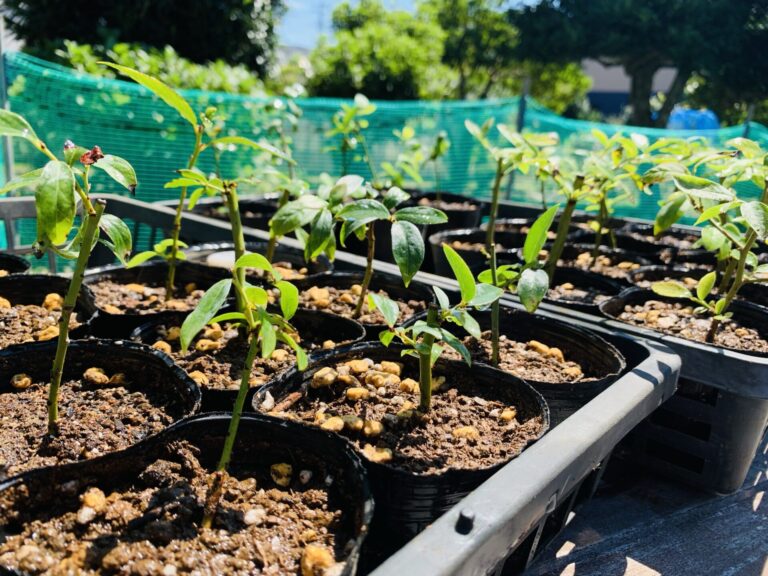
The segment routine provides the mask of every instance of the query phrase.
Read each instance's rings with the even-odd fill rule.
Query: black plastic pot
[[[95,366],[103,369],[107,374],[124,373],[129,386],[144,390],[153,389],[160,392],[157,398],[161,401],[165,411],[176,421],[197,412],[200,408],[201,392],[197,384],[164,354],[151,348],[131,342],[90,339],[70,341],[65,363],[62,382],[81,377],[87,369]],[[40,343],[22,344],[0,351],[0,393],[11,393],[15,390],[9,385],[13,374],[27,374],[34,380],[48,380],[56,350],[56,341],[49,341]]]
[[[538,341],[550,347],[560,348],[567,360],[576,362],[581,365],[583,374],[595,380],[585,382],[559,383],[548,381],[539,381],[527,377],[523,379],[541,393],[550,408],[552,427],[566,419],[616,381],[626,368],[626,362],[622,354],[611,344],[595,333],[563,322],[505,307],[500,307],[500,334],[518,342]],[[472,313],[483,331],[491,330],[491,312]]]
[[[0,277],[0,296],[10,301],[12,305],[42,305],[46,295],[50,293],[57,293],[64,297],[70,285],[70,279],[62,276],[46,275],[30,275]],[[80,326],[70,331],[70,339],[82,338],[88,334],[96,310],[92,294],[86,285],[82,285],[75,309]],[[12,348],[19,345],[13,345],[7,348]]]
[[[362,544],[366,537],[374,506],[364,467],[350,446],[336,435],[284,421],[277,421],[246,413],[241,420],[229,470],[235,476],[263,478],[264,488],[272,488],[269,467],[276,462],[292,463],[296,479],[299,470],[309,470],[315,479],[326,479],[332,500],[343,509],[339,524],[349,540],[344,540],[342,532],[337,550],[344,550],[344,566],[339,576],[351,576],[355,574]],[[0,484],[0,489],[7,517],[21,515],[24,519],[49,517],[52,508],[76,511],[82,506],[79,496],[86,488],[97,487],[107,494],[128,487],[154,462],[160,459],[183,465],[183,460],[179,461],[178,448],[180,442],[189,443],[196,456],[209,471],[215,469],[231,418],[231,414],[212,414],[186,419],[154,437],[123,451],[86,462],[31,472]],[[131,522],[124,533],[113,534],[117,540],[130,537]],[[158,479],[158,489],[162,489],[162,473],[159,468],[151,473],[161,475]],[[153,521],[152,515],[145,515],[139,521]],[[0,532],[9,524],[0,519]],[[301,490],[299,482],[294,479],[294,489]],[[158,538],[156,545],[162,546],[166,543]],[[200,518],[192,518],[192,522],[199,523]],[[209,567],[199,566],[204,572]],[[21,574],[9,570],[8,574]]]
[[[496,221],[495,228],[497,232],[509,232],[527,234],[531,225],[535,222],[536,218],[503,218]],[[567,237],[570,241],[579,242],[584,235],[589,234],[589,231],[576,224],[570,224]],[[558,224],[558,217],[552,223],[548,236],[550,241],[555,240]],[[486,221],[480,228],[487,231],[488,224]]]
[[[323,342],[330,339],[342,343],[351,344],[363,340],[366,334],[365,328],[356,321],[331,314],[307,309],[299,309],[291,322],[301,336],[302,343],[309,353],[311,345],[318,346],[317,350],[311,352],[313,358],[320,358],[332,352],[332,350],[322,350]],[[187,313],[174,313],[173,315],[155,319],[136,328],[131,334],[130,340],[151,346],[161,337],[159,333],[169,327],[182,325]],[[225,411],[232,410],[237,394],[237,390],[227,390],[208,388],[201,385],[202,393],[201,412]],[[257,389],[253,388],[249,391],[246,401],[246,406],[250,406],[250,401]],[[279,378],[279,374],[274,377]]]
[[[0,253],[0,271],[4,271],[9,275],[22,274],[28,270],[31,265],[29,261],[22,257],[14,254]]]
[[[729,493],[738,489],[743,482],[768,424],[768,354],[740,352],[712,344],[691,341],[633,326],[627,330],[671,346],[683,358],[683,373],[689,390],[693,389],[693,400],[685,395],[673,397],[668,404],[669,411],[651,419],[637,435],[638,458],[653,468],[691,484],[718,493]],[[730,310],[741,325],[759,330],[765,337],[768,326],[768,310],[746,302],[733,301]],[[629,304],[639,304],[651,299],[673,301],[659,296],[648,290],[632,288],[600,307],[606,316],[614,318]],[[615,322],[617,328],[630,325]]]
[[[171,310],[139,312],[129,310],[122,314],[113,314],[105,311],[95,303],[98,312],[91,325],[91,334],[99,337],[112,338],[126,338],[139,326],[155,318],[170,317],[175,313]],[[117,283],[141,283],[155,287],[165,285],[168,268],[166,262],[157,262],[130,268],[111,266],[86,271],[84,286],[89,286],[103,280],[110,280]],[[176,287],[182,287],[189,283],[195,283],[198,289],[205,290],[221,279],[232,277],[228,270],[205,266],[188,266],[186,262],[180,262],[177,266],[175,280]]]
[[[453,469],[438,474],[420,475],[403,471],[386,464],[374,463],[364,458],[364,464],[368,472],[376,505],[368,554],[372,565],[388,552],[398,547],[421,531],[502,467],[506,462],[482,469]],[[488,385],[488,397],[499,398],[517,406],[519,411],[527,417],[541,416],[543,420],[539,438],[549,429],[549,410],[546,402],[538,392],[522,380],[486,365],[478,364],[471,367],[460,361],[440,360],[435,366],[435,374],[470,375],[474,381]],[[357,358],[370,358],[375,361],[386,360],[402,362],[418,372],[418,360],[410,356],[401,356],[399,347],[384,348],[381,344],[370,342],[347,347],[311,365],[306,372],[293,374],[261,389],[254,400],[254,406],[257,410],[268,392],[278,402],[288,394],[297,391],[306,392],[314,373],[322,367]]]
[[[269,230],[269,221],[278,209],[280,194],[266,194],[258,198],[246,197],[238,198],[242,225],[249,227],[264,230]],[[221,220],[229,221],[228,209],[221,199],[200,200],[193,209],[193,213]]]
[[[570,283],[576,288],[587,290],[592,290],[602,295],[611,297],[619,294],[623,288],[620,283],[608,277],[577,268],[558,267],[555,271],[552,286],[556,286],[566,283]],[[544,298],[545,302],[569,308],[590,314],[599,314],[599,304],[586,302],[580,300],[554,299],[548,296]]]
[[[631,252],[623,249],[611,249],[605,246],[601,246],[598,253],[612,258],[618,262],[627,261],[638,264],[642,267],[660,263],[660,260],[651,254]],[[562,252],[558,267],[570,267],[579,268],[572,265],[580,254],[587,252],[591,253],[594,248],[594,245],[582,244],[571,244],[565,246]],[[598,271],[586,270],[599,275],[606,277],[619,284],[626,287],[630,285],[627,277],[614,277],[603,274]]]
[[[442,244],[446,243],[450,245],[455,241],[473,243],[484,245],[486,240],[486,231],[478,228],[473,229],[449,230],[435,234],[429,237],[429,244],[433,259],[436,274],[447,277],[452,278],[453,272],[444,254]],[[525,234],[511,232],[495,232],[495,241],[497,247],[497,260],[504,260],[514,259],[519,249],[523,246],[525,239]],[[481,250],[469,250],[463,249],[455,249],[464,260],[470,268],[475,268],[487,262],[487,256]],[[504,249],[498,249],[499,245]]]
[[[374,273],[370,285],[371,290],[384,290],[388,294],[390,299],[406,301],[415,300],[429,303],[434,301],[434,293],[428,286],[417,281],[412,281],[406,289],[401,280],[388,275]],[[312,279],[307,279],[294,282],[295,286],[301,291],[308,289],[313,286],[326,287],[332,286],[341,289],[347,289],[356,284],[361,284],[363,279],[363,273],[337,273]],[[361,322],[366,331],[366,340],[378,340],[379,333],[387,328],[385,324],[370,324]],[[402,320],[401,325],[408,325],[413,318]]]
[[[687,277],[699,279],[709,271],[702,268],[690,268],[679,266],[674,267],[662,266],[652,266],[642,267],[629,273],[628,280],[631,284],[640,288],[650,288],[650,284],[654,282],[669,280],[680,280]]]
[[[675,248],[661,244],[647,241],[619,231],[615,231],[614,235],[616,243],[616,249],[632,253],[643,255],[644,257],[657,263],[662,263],[671,261],[677,252]],[[596,234],[592,231],[581,233],[578,239],[578,243],[584,245],[588,245],[593,247],[596,240]],[[601,244],[605,247],[612,249],[610,234],[603,234]]]
[[[304,278],[313,278],[320,275],[330,273],[333,269],[333,265],[325,255],[321,255],[313,262],[305,262],[303,253],[298,250],[285,246],[277,245],[273,260],[275,264],[282,262],[291,264],[292,269],[297,271],[306,266],[307,272]],[[216,267],[231,270],[231,265],[212,265],[207,262],[209,256],[222,252],[230,252],[233,265],[234,261],[234,244],[230,242],[200,244],[192,246],[185,251],[187,258],[186,264],[195,267]],[[245,242],[245,248],[247,252],[265,254],[268,242]],[[285,280],[293,280],[286,276]],[[255,276],[257,280],[262,278]]]

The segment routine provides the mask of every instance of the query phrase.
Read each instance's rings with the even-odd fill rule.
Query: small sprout
[[[48,293],[45,297],[42,307],[50,311],[61,310],[64,304],[64,300],[62,296],[56,293]]]
[[[167,342],[162,340],[157,340],[152,346],[152,348],[156,349],[164,353],[168,354],[172,354],[172,349],[171,345]]]
[[[333,567],[336,563],[332,554],[327,548],[318,545],[310,544],[303,550],[300,562],[301,572],[302,576],[323,576],[329,568]]]
[[[270,466],[270,475],[273,481],[279,486],[284,487],[288,487],[291,482],[293,471],[292,465],[287,463],[277,463]]]
[[[393,454],[390,448],[374,446],[370,444],[366,444],[363,449],[363,455],[372,462],[377,463],[385,463],[390,462],[393,458]]]
[[[11,386],[15,389],[19,390],[23,390],[28,388],[32,385],[32,381],[31,377],[23,373],[14,375],[11,379]]]
[[[321,427],[324,430],[335,432],[341,432],[344,428],[345,424],[343,418],[336,416],[328,418],[322,422]]]
[[[335,382],[338,375],[336,371],[329,367],[324,367],[314,373],[311,382],[311,388],[318,388],[327,387],[331,385]]]
[[[94,385],[101,386],[105,385],[109,383],[109,377],[107,376],[102,368],[95,367],[91,367],[86,370],[83,375],[84,380],[88,383]]]

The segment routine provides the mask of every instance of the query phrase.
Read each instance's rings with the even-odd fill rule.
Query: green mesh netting
[[[192,142],[191,127],[172,110],[144,89],[130,82],[95,78],[19,53],[5,55],[11,109],[27,118],[37,132],[51,147],[60,148],[68,138],[83,146],[100,145],[104,151],[125,157],[135,166],[140,184],[136,198],[149,201],[173,198],[177,192],[163,189],[163,184],[174,176],[174,170],[185,165]],[[468,118],[479,124],[491,116],[501,123],[516,124],[519,98],[500,100],[472,101],[415,101],[377,102],[378,109],[370,118],[370,128],[366,134],[374,164],[394,160],[398,152],[397,140],[392,131],[409,123],[424,138],[432,138],[438,130],[445,130],[452,143],[449,153],[440,163],[440,186],[445,190],[481,197],[489,194],[495,164],[465,130],[464,120]],[[315,98],[298,100],[303,113],[294,141],[294,155],[299,164],[301,175],[311,180],[323,171],[338,177],[341,167],[341,153],[327,149],[334,144],[324,134],[331,126],[330,119],[343,101],[336,99]],[[553,131],[559,134],[565,154],[587,149],[592,145],[590,131],[596,127],[610,134],[619,131],[643,133],[652,141],[661,136],[704,136],[717,145],[744,132],[743,126],[711,131],[673,131],[635,128],[565,119],[529,100],[525,116],[525,128],[532,131]],[[185,91],[184,95],[198,111],[213,104],[227,117],[227,127],[241,135],[260,139],[265,122],[263,100],[220,93]],[[222,155],[221,172],[226,177],[259,172],[260,160],[248,151],[234,151]],[[539,189],[530,177],[517,176],[506,190],[510,199],[539,203]],[[656,212],[658,198],[642,195],[636,201],[618,208],[619,214],[651,219]],[[40,155],[25,142],[15,140],[15,174],[37,165]],[[749,136],[768,147],[768,128],[752,123]],[[122,192],[103,176],[96,176],[93,183],[96,191]],[[362,161],[352,162],[352,171],[368,177],[369,171]],[[210,156],[200,161],[201,169],[212,170],[214,166]],[[428,181],[423,187],[430,188],[433,183]]]

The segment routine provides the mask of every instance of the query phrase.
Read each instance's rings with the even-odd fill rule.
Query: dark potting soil
[[[580,364],[566,359],[561,349],[554,347],[550,347],[538,341],[520,342],[510,339],[504,335],[499,336],[499,368],[524,380],[553,383],[567,383],[593,381],[594,378],[585,376]],[[464,339],[464,343],[467,347],[474,360],[489,363],[492,356],[491,331],[484,331],[480,341],[470,336]],[[451,352],[458,360],[458,354]]]
[[[694,341],[705,342],[708,331],[711,325],[711,318],[695,315],[693,306],[677,302],[673,303],[653,300],[649,300],[642,304],[625,306],[624,312],[619,315],[618,319],[625,322]],[[720,324],[714,339],[714,344],[724,347],[742,351],[768,353],[768,343],[757,330],[739,325],[737,321],[727,320]]]
[[[48,382],[34,382],[26,388],[0,394],[0,476],[11,476],[33,468],[84,460],[125,448],[152,434],[159,432],[174,421],[166,408],[171,400],[162,392],[147,388],[147,392],[131,389],[130,384],[94,384],[83,380],[63,382],[61,386],[59,402],[59,433],[53,437],[47,436],[47,408]]]
[[[551,287],[547,293],[547,298],[551,300],[567,302],[572,302],[597,305],[611,298],[611,294],[608,294],[594,287],[578,287],[569,282],[564,283]]]
[[[211,529],[199,528],[210,475],[200,463],[197,448],[185,442],[175,442],[168,447],[167,454],[151,463],[135,478],[119,481],[105,492],[98,487],[73,487],[43,511],[32,512],[13,503],[14,488],[0,497],[0,506],[6,512],[0,520],[0,565],[30,574],[111,574],[172,576],[179,573],[252,575],[302,574],[301,564],[313,565],[317,571],[308,574],[327,574],[323,569],[341,568],[335,560],[344,556],[343,546],[350,535],[340,507],[320,476],[303,470],[292,470],[288,476],[282,475],[289,462],[265,462],[257,470],[232,467]]]
[[[657,236],[650,234],[644,234],[633,230],[629,235],[634,238],[653,244],[685,250],[693,249],[694,244],[700,240],[700,236],[695,234],[674,234],[662,233]]]
[[[583,252],[574,260],[560,260],[557,266],[565,266],[574,267],[600,274],[613,278],[619,278],[623,279],[627,277],[629,272],[640,268],[641,264],[625,258],[621,255],[611,256],[599,254],[592,266],[592,252]]]
[[[248,342],[238,331],[234,325],[224,325],[214,324],[203,331],[192,343],[186,354],[180,351],[179,326],[161,326],[158,331],[158,337],[152,346],[167,353],[203,388],[222,390],[237,390],[240,385],[242,369],[248,350]],[[282,343],[278,343],[277,348],[269,358],[257,358],[253,364],[249,383],[251,387],[259,387],[274,376],[295,364],[296,360],[295,352]],[[309,351],[319,347],[326,349],[334,348],[338,343],[329,340],[318,346],[308,345],[302,342],[296,334],[296,339]]]
[[[58,337],[59,331],[58,324],[64,299],[59,295],[51,292],[40,305],[15,305],[7,299],[0,296],[0,349],[16,344],[38,341],[50,340]],[[69,326],[70,330],[80,326],[76,313],[73,313],[70,318]]]
[[[474,383],[469,376],[446,376],[436,369],[430,413],[423,415],[415,410],[419,401],[417,368],[411,370],[393,362],[376,363],[372,360],[363,358],[320,369],[313,377],[313,386],[308,387],[308,395],[299,397],[295,394],[270,406],[274,398],[261,408],[276,416],[301,420],[344,435],[349,438],[365,458],[414,473],[425,474],[441,473],[449,469],[475,469],[486,468],[508,460],[520,453],[528,443],[538,437],[543,424],[541,415],[533,413],[534,407],[513,404],[505,387]],[[313,387],[315,382],[324,384],[317,388]]]
[[[478,206],[470,202],[458,202],[454,201],[438,200],[435,198],[422,198],[417,202],[421,206],[428,206],[439,210],[448,211],[473,211],[478,210]]]
[[[196,285],[192,283],[176,288],[173,299],[165,300],[166,290],[164,286],[152,286],[140,283],[131,283],[125,284],[114,282],[110,280],[103,280],[88,285],[95,298],[95,303],[98,308],[112,314],[123,314],[127,312],[139,314],[145,314],[168,310],[181,311],[190,311],[195,307],[203,295],[205,290],[198,289]]]
[[[485,243],[477,242],[467,242],[456,240],[450,243],[451,247],[458,251],[465,251],[482,252],[486,251]],[[507,250],[503,245],[497,243],[495,246],[495,252],[501,252]]]
[[[337,288],[332,286],[319,287],[315,286],[300,292],[300,305],[306,308],[328,312],[347,318],[352,318],[362,289],[361,285],[353,285],[348,289]],[[404,301],[395,299],[400,311],[398,322],[402,322],[414,315],[426,309],[427,305],[423,300],[412,300]],[[363,306],[361,315],[356,320],[364,324],[385,324],[384,316],[377,309],[371,310],[366,301]],[[385,290],[372,291],[384,297],[390,297]]]

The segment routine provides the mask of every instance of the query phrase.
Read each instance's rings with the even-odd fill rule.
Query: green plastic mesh
[[[140,184],[135,195],[141,200],[154,201],[173,198],[176,192],[163,189],[163,184],[174,176],[174,170],[185,165],[192,142],[191,127],[172,110],[141,87],[126,81],[96,78],[19,53],[5,55],[11,109],[27,118],[41,138],[54,148],[60,148],[67,139],[88,147],[98,144],[106,152],[123,156],[135,166]],[[371,125],[366,134],[374,164],[394,160],[399,152],[394,131],[409,123],[420,137],[431,138],[440,130],[445,130],[452,143],[449,153],[439,164],[440,186],[443,190],[479,197],[489,196],[494,164],[463,127],[465,118],[480,124],[490,116],[500,123],[515,125],[518,113],[519,98],[499,100],[475,101],[415,101],[377,102],[378,110],[370,118]],[[312,98],[297,101],[303,113],[294,141],[294,155],[299,164],[301,175],[311,181],[324,171],[338,177],[341,169],[341,154],[328,148],[334,144],[324,135],[331,126],[331,117],[343,101],[336,99]],[[260,139],[265,121],[263,105],[266,101],[242,96],[186,90],[184,95],[198,111],[213,104],[226,116],[228,128],[244,136]],[[618,130],[631,131],[627,127],[565,119],[528,100],[524,125],[527,130],[559,133],[565,153],[574,153],[592,146],[590,131],[596,127],[610,134]],[[662,136],[704,136],[717,145],[744,133],[744,126],[711,131],[677,131],[631,128],[653,140]],[[224,177],[252,174],[262,165],[252,152],[239,150],[222,155],[221,172]],[[539,189],[530,177],[517,176],[505,189],[509,199],[539,203]],[[634,203],[618,207],[618,214],[651,219],[656,212],[658,198],[641,195]],[[14,173],[18,174],[40,163],[39,153],[25,142],[16,140]],[[768,128],[752,123],[749,136],[768,147]],[[123,192],[102,176],[96,176],[93,183],[96,191]],[[351,164],[353,172],[369,177],[367,166],[359,159]],[[206,157],[199,163],[203,170],[214,170],[212,158]],[[426,181],[423,188],[431,188],[435,182]]]

